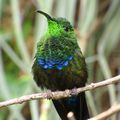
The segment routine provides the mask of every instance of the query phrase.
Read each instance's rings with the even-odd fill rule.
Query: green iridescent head
[[[40,11],[38,10],[37,12],[43,15],[47,18],[48,22],[48,33],[53,36],[57,36],[61,34],[66,34],[66,35],[70,33],[70,34],[74,32],[73,26],[71,25],[69,21],[68,21],[64,18],[53,18],[46,13],[42,11]]]

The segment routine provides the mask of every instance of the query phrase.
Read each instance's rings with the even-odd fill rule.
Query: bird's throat
[[[51,36],[60,36],[60,35],[63,31],[62,27],[59,25],[54,21],[50,21],[52,20],[48,21],[48,29],[47,34]]]

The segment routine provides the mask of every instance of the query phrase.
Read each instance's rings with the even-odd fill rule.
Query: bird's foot
[[[53,95],[52,96],[52,91],[50,90],[48,90],[47,95],[47,99],[51,99]]]
[[[77,88],[76,87],[71,90],[71,95],[77,95]]]

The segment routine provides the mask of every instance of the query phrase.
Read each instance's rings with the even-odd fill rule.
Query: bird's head
[[[46,13],[38,10],[37,12],[43,15],[47,18],[48,24],[48,29],[46,33],[42,38],[39,42],[38,40],[37,48],[37,52],[36,57],[39,65],[46,69],[56,69],[60,70],[62,69],[70,63],[68,62],[72,60],[72,59],[76,48],[78,47],[76,38],[73,27],[70,23],[69,21],[64,18],[53,18]]]
[[[37,12],[43,15],[47,18],[48,24],[48,31],[47,31],[50,36],[54,36],[65,35],[69,35],[73,33],[74,35],[74,30],[72,25],[71,25],[69,21],[64,18],[53,18],[49,15],[46,13],[42,11],[40,11],[38,10]]]

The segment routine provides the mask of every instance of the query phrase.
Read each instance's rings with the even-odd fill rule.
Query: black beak
[[[49,20],[53,20],[53,18],[51,16],[44,12],[39,10],[38,10],[35,12],[42,14]]]

